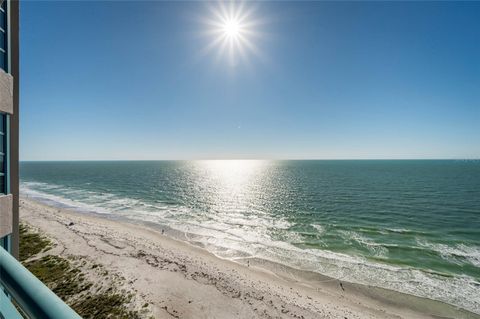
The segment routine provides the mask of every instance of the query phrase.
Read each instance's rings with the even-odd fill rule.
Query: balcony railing
[[[5,250],[0,247],[0,319],[19,319],[24,318],[12,304],[11,300],[12,298],[25,316],[32,319],[81,319],[81,317],[67,305],[56,295],[12,256]]]

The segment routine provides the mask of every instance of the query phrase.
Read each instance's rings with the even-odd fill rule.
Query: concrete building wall
[[[13,209],[12,205],[13,203],[12,196],[13,195],[10,194],[6,195],[0,196],[0,237],[3,237],[12,233],[13,231]]]
[[[0,69],[0,112],[11,114],[13,113],[13,77],[9,74]]]

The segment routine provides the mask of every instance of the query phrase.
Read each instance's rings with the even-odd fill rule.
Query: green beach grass
[[[71,307],[83,318],[93,318],[97,319],[110,318],[128,319],[145,318],[145,310],[141,312],[129,309],[134,295],[119,290],[114,281],[109,280],[108,273],[101,264],[93,264],[80,257],[69,257],[65,258],[50,253],[55,244],[53,241],[37,232],[31,227],[25,224],[20,224],[20,260],[24,266],[38,278]],[[90,280],[88,272],[93,272],[106,278],[95,283]]]

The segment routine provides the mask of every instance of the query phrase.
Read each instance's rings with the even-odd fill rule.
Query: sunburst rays
[[[262,20],[255,16],[255,11],[256,7],[253,3],[237,2],[221,2],[209,3],[207,6],[209,16],[201,19],[202,24],[206,27],[206,31],[202,33],[207,36],[207,44],[201,52],[205,55],[215,54],[218,59],[223,59],[231,66],[236,66],[240,64],[248,64],[253,56],[261,56],[261,51],[257,43],[261,40],[261,33],[258,29],[258,25],[262,24]]]

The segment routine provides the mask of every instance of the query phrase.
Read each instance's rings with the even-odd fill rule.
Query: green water
[[[231,259],[253,257],[267,259],[301,269],[312,270],[335,278],[387,288],[447,302],[480,314],[480,161],[378,161],[131,161],[107,162],[21,162],[21,193],[51,203],[105,216],[146,222],[167,229],[167,234],[200,245],[222,257]]]

